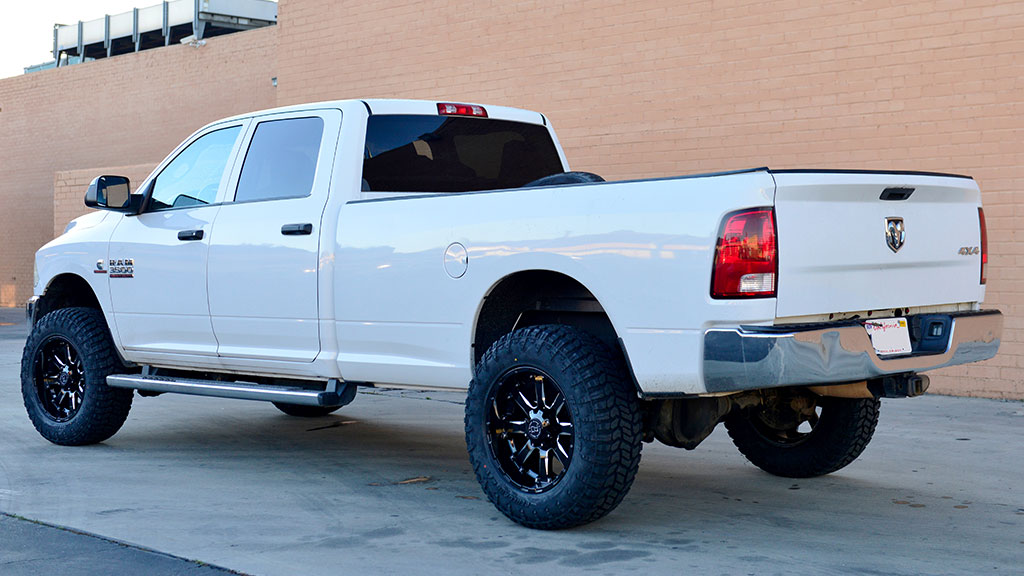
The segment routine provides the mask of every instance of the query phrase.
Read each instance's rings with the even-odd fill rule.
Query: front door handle
[[[177,238],[182,241],[202,240],[204,236],[204,232],[201,228],[196,230],[188,230],[178,231]]]
[[[281,227],[281,234],[286,235],[309,235],[312,233],[313,227],[311,223],[297,223],[295,224],[286,224]]]

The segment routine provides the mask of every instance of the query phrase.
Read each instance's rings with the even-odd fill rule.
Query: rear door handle
[[[286,224],[281,227],[281,234],[286,235],[311,235],[314,226],[310,223],[296,223],[294,224]]]
[[[202,240],[204,236],[204,232],[201,228],[197,230],[188,230],[178,231],[177,238],[182,241]]]

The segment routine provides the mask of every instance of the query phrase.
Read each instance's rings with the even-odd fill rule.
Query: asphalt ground
[[[1024,574],[1024,403],[934,396],[883,402],[881,424],[863,457],[838,473],[810,480],[775,478],[746,463],[721,428],[693,452],[646,444],[638,478],[624,503],[605,519],[578,529],[555,532],[530,531],[506,520],[484,497],[470,469],[463,440],[461,395],[370,390],[334,416],[301,420],[283,415],[269,404],[171,395],[137,399],[127,423],[117,435],[101,445],[73,448],[54,446],[37,435],[25,414],[20,395],[19,366],[25,331],[21,311],[0,310],[0,513],[0,574],[219,574],[228,570],[258,575],[329,574],[463,574],[586,573],[814,575]]]

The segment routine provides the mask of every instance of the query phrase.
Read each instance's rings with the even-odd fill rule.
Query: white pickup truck
[[[865,448],[877,423],[881,398],[919,396],[929,385],[923,371],[991,358],[998,350],[1003,317],[979,307],[985,293],[986,233],[978,186],[969,177],[926,173],[763,169],[611,183],[589,173],[571,172],[548,119],[539,113],[503,107],[399,100],[354,100],[294,106],[233,117],[210,124],[191,135],[132,194],[127,178],[101,175],[86,192],[85,205],[101,209],[77,219],[36,255],[35,295],[27,306],[32,327],[22,361],[22,391],[30,419],[43,437],[60,445],[104,442],[124,424],[136,390],[143,396],[178,393],[270,401],[291,416],[323,416],[352,401],[358,386],[468,390],[464,424],[470,459],[485,494],[510,519],[532,528],[564,528],[596,520],[616,508],[634,480],[644,440],[692,449],[723,421],[739,450],[754,464],[775,475],[806,478],[833,472],[852,462]]]

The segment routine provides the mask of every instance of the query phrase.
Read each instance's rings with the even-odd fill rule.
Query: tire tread
[[[527,527],[543,529],[563,529],[589,523],[606,515],[618,506],[634,481],[641,455],[642,421],[635,389],[624,371],[622,362],[602,343],[589,334],[564,325],[538,325],[515,331],[500,338],[483,356],[477,370],[478,376],[492,366],[499,366],[503,358],[547,355],[560,365],[570,367],[585,385],[581,387],[584,403],[591,409],[578,413],[574,422],[579,447],[580,434],[589,434],[585,440],[592,448],[591,452],[575,451],[572,459],[581,458],[587,463],[574,475],[575,485],[565,487],[559,498],[530,498],[504,482],[500,472],[488,470],[491,464],[482,423],[475,422],[471,415],[486,411],[486,386],[475,379],[471,385],[466,407],[466,438],[475,474],[490,501],[511,519]],[[558,383],[567,396],[566,387],[573,383]]]
[[[804,442],[791,446],[783,446],[767,441],[751,422],[749,413],[735,412],[725,420],[727,431],[734,444],[748,461],[765,471],[778,476],[796,478],[809,478],[829,474],[839,470],[850,464],[862,454],[871,440],[879,419],[880,403],[879,399],[855,399],[823,398],[821,421]]]
[[[106,376],[113,373],[122,366],[103,315],[100,311],[92,308],[71,307],[56,310],[45,315],[34,326],[23,351],[21,372],[23,400],[32,424],[44,438],[58,445],[77,446],[99,443],[110,438],[124,425],[131,407],[134,391],[107,387]],[[61,335],[73,343],[82,359],[85,369],[86,389],[82,405],[77,414],[67,422],[57,422],[46,416],[37,396],[33,375],[35,353],[44,340],[53,335]]]

